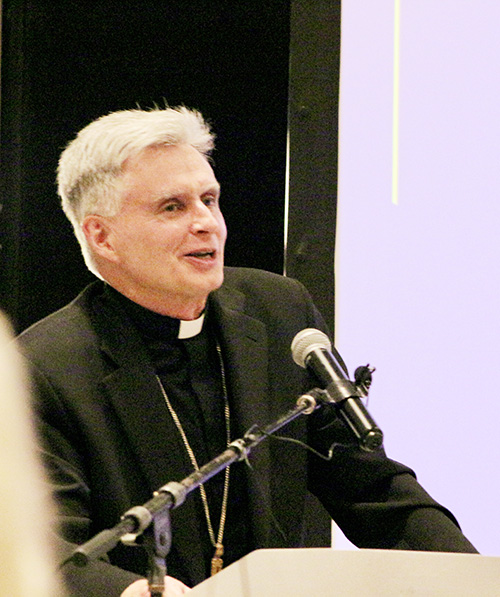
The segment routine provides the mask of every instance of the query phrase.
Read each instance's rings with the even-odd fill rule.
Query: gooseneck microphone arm
[[[329,402],[335,404],[341,418],[354,434],[361,448],[366,451],[375,451],[383,445],[383,433],[372,418],[361,400],[367,393],[366,383],[355,384],[348,379],[347,373],[339,355],[335,356],[328,336],[319,330],[312,328],[307,328],[298,333],[293,340],[291,347],[293,359],[298,365],[311,371],[324,389]],[[365,380],[372,372],[367,368],[363,368]]]
[[[152,596],[162,595],[163,578],[166,573],[165,560],[171,544],[170,523],[170,511],[183,503],[189,493],[235,462],[245,460],[252,449],[265,439],[301,415],[309,415],[324,402],[324,390],[314,389],[297,399],[295,406],[275,421],[263,428],[254,426],[247,431],[243,438],[233,441],[225,451],[180,482],[170,482],[158,489],[150,500],[141,506],[135,506],[123,514],[119,523],[112,528],[103,530],[88,541],[75,549],[69,557],[60,565],[63,566],[71,562],[79,566],[84,566],[91,561],[103,556],[121,541],[127,544],[133,544],[139,535],[144,534],[144,544],[148,552],[150,564],[150,587]]]

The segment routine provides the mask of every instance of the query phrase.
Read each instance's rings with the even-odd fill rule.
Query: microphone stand
[[[244,437],[231,442],[226,450],[179,482],[170,482],[155,491],[152,498],[141,506],[134,506],[122,515],[119,523],[110,529],[103,530],[88,541],[75,549],[68,559],[62,565],[71,562],[78,566],[84,566],[92,560],[97,559],[115,547],[119,541],[131,545],[135,544],[138,536],[142,535],[143,542],[148,554],[150,569],[148,580],[152,597],[161,597],[164,590],[164,578],[166,574],[166,559],[171,546],[170,511],[183,503],[189,493],[235,462],[246,459],[251,450],[267,437],[271,435],[301,415],[309,415],[320,406],[329,401],[323,401],[326,391],[316,388],[297,399],[295,407],[262,429],[254,426],[245,433]]]

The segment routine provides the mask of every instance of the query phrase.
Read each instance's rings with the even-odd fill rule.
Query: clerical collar
[[[197,319],[193,320],[179,320],[179,326],[178,339],[187,339],[195,336],[199,334],[202,329],[205,316],[205,312],[203,312]]]
[[[205,316],[205,311],[196,320],[181,320],[157,313],[145,308],[126,297],[110,286],[106,285],[106,293],[111,296],[121,304],[142,333],[154,339],[186,339],[191,338],[199,334],[203,327]]]

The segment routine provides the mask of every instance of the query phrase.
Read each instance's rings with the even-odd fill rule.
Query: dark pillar
[[[289,177],[288,230],[285,252],[285,273],[302,281],[310,291],[333,332],[334,322],[334,266],[337,178],[338,104],[340,56],[340,28],[341,0],[292,0],[291,7],[289,106]]]

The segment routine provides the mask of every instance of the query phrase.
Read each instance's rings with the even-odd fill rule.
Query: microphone
[[[357,438],[359,445],[363,450],[371,452],[381,447],[383,442],[383,434],[364,406],[360,398],[362,394],[356,384],[350,381],[347,376],[345,367],[339,354],[334,350],[337,356],[333,355],[331,343],[327,335],[319,330],[312,328],[306,328],[298,333],[293,340],[291,346],[293,359],[298,365],[311,371],[324,388],[327,402],[335,404],[341,417]]]

